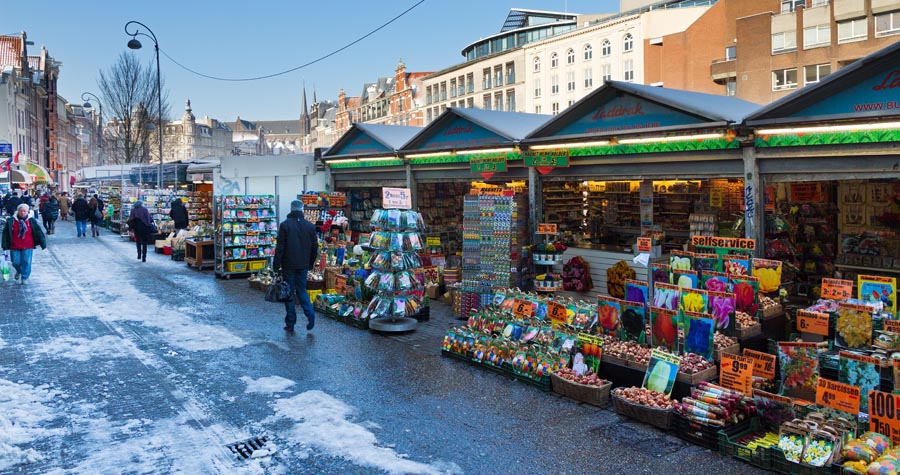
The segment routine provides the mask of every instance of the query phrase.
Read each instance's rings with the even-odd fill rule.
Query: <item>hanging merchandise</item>
[[[275,251],[275,242],[278,230],[278,221],[275,212],[275,198],[270,195],[222,195],[216,197],[214,202],[215,234],[215,267],[217,275],[224,276],[248,273],[264,269]]]

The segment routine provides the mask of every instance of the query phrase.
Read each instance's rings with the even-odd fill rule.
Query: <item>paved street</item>
[[[618,416],[611,410],[586,406],[440,356],[440,339],[445,329],[456,323],[445,304],[434,304],[431,321],[414,334],[386,338],[320,317],[313,332],[286,336],[281,328],[283,308],[267,302],[242,279],[221,280],[158,254],[149,255],[147,264],[136,260],[134,246],[105,231],[100,239],[76,238],[73,222],[59,222],[48,251],[35,251],[33,276],[26,286],[0,282],[4,310],[0,314],[0,473],[5,474],[447,474],[584,474],[588,473],[749,474],[762,472]],[[249,460],[239,459],[226,445],[263,436],[268,440]]]

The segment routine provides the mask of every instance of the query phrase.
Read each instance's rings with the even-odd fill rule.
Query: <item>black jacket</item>
[[[184,205],[179,202],[175,202],[173,201],[169,215],[174,222],[174,227],[177,229],[183,229],[188,227],[188,223],[189,219],[187,210]]]
[[[72,206],[72,212],[74,213],[76,221],[85,221],[89,220],[91,212],[90,208],[88,204],[87,200],[82,197],[76,199]]]
[[[282,269],[289,270],[305,270],[313,268],[318,256],[318,241],[314,225],[304,219],[302,212],[293,211],[288,214],[287,219],[280,224],[278,232],[275,254],[273,260],[273,269],[278,270]]]
[[[39,246],[43,249],[46,249],[46,236],[35,218],[28,218],[31,224],[33,241],[35,248]],[[0,241],[0,246],[4,250],[10,250],[12,243],[12,224],[15,219],[14,217],[6,220]]]
[[[59,218],[59,202],[56,198],[52,197],[44,204],[43,215],[48,218],[54,220]]]
[[[7,199],[5,203],[5,207],[8,215],[12,216],[16,211],[16,209],[22,202],[21,198],[14,196],[14,197]]]

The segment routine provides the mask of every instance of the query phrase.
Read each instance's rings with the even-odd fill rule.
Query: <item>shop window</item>
[[[865,40],[867,37],[867,19],[865,18],[853,19],[855,20],[842,21],[837,23],[838,29],[838,43],[844,43]]]
[[[795,51],[797,46],[796,39],[796,31],[788,31],[786,32],[777,33],[772,35],[772,54],[775,54]]]
[[[773,71],[772,75],[773,81],[773,91],[778,91],[783,90],[794,89],[798,87],[797,78],[797,68],[792,68],[790,69],[785,69]]]
[[[574,64],[575,60],[575,53],[574,49],[570,48],[567,51],[566,58],[567,64]]]
[[[551,63],[550,68],[554,68],[558,67],[558,54],[554,52],[554,53],[551,54]]]
[[[559,112],[559,103],[557,102],[553,102],[551,106],[551,111],[552,115],[557,115]]]
[[[538,99],[541,95],[541,83],[540,79],[535,79],[534,82],[534,97]]]
[[[826,76],[831,73],[831,64],[819,64],[821,65],[804,66],[805,78],[805,85],[808,85],[816,83]]]
[[[588,61],[592,59],[593,52],[592,51],[592,47],[589,43],[584,46],[584,61]]]
[[[541,68],[541,61],[540,57],[535,57],[533,61],[533,72],[538,73],[540,72]]]
[[[631,33],[628,33],[624,36],[623,41],[623,49],[626,53],[633,50],[633,43],[634,45],[633,37]]]
[[[567,91],[571,92],[576,90],[575,89],[575,83],[576,85],[575,76],[575,72],[573,71],[569,71],[571,72],[567,72]]]
[[[624,75],[624,81],[633,81],[634,77],[633,60],[629,59],[624,61],[623,65]]]
[[[551,79],[551,94],[558,94],[559,90],[559,80],[558,76],[554,75]]]
[[[803,40],[804,49],[808,49],[818,47],[830,45],[831,41],[830,35],[831,29],[829,24],[821,25],[803,29],[804,42]]]
[[[900,34],[900,11],[893,12],[877,15],[875,17],[875,27],[876,37],[888,36],[893,35]]]
[[[611,52],[612,48],[610,40],[606,39],[602,41],[602,44],[601,53],[603,57],[607,57],[611,55]]]
[[[604,82],[612,80],[611,69],[611,65],[609,64],[605,64],[601,66],[601,73],[602,79]]]
[[[593,70],[589,68],[584,70],[584,87],[587,88],[592,88],[593,84],[592,71]]]

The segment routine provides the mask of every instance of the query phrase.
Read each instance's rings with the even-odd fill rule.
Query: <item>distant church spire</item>
[[[299,134],[302,136],[308,135],[310,132],[310,119],[308,109],[305,86],[304,82],[302,93],[301,111],[301,115],[299,121]]]

